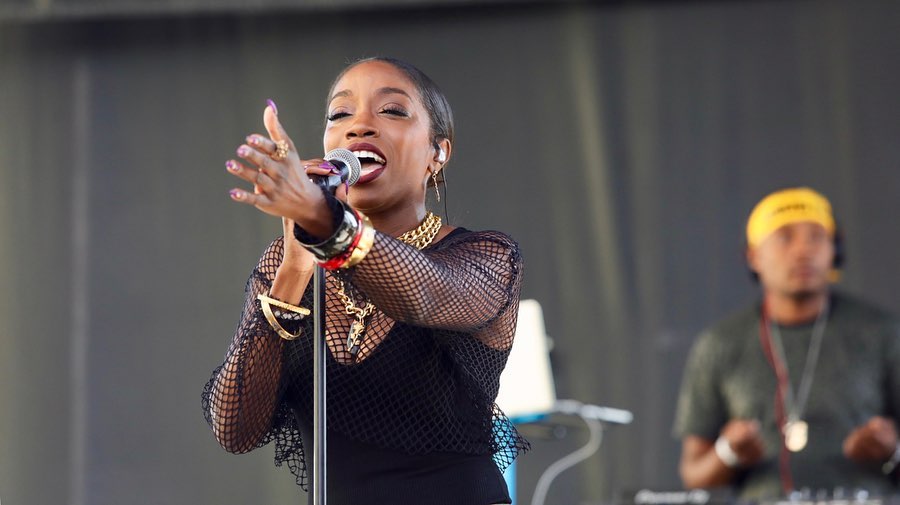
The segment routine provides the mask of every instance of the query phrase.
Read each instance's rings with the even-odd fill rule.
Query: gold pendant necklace
[[[366,333],[366,320],[375,310],[375,305],[367,301],[362,308],[357,306],[351,298],[347,295],[343,281],[338,279],[338,295],[345,308],[345,313],[354,316],[355,320],[351,324],[346,344],[347,349],[355,361]],[[431,244],[442,226],[441,218],[429,211],[425,218],[419,226],[403,234],[397,239],[420,250]]]
[[[799,418],[798,420],[790,420],[785,423],[784,428],[784,438],[786,448],[792,452],[800,452],[805,448],[808,441],[808,423]]]
[[[809,396],[824,335],[828,323],[829,307],[827,301],[815,321],[804,367],[798,388],[796,398],[791,384],[786,355],[780,333],[776,323],[769,319],[768,326],[770,343],[777,354],[777,359],[781,361],[784,371],[785,379],[783,398],[783,407],[786,414],[786,419],[782,427],[785,447],[792,452],[800,452],[805,448],[809,440],[809,424],[802,418]]]

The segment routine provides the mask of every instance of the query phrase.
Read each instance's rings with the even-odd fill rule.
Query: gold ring
[[[284,160],[287,156],[289,151],[288,143],[284,140],[275,141],[276,149],[274,153],[270,155],[271,159],[276,161],[280,161]]]

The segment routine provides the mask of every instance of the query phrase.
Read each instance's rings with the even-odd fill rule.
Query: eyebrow
[[[400,88],[390,87],[381,87],[376,92],[377,95],[382,95],[399,94],[405,96],[410,99],[413,99],[406,91]],[[353,93],[349,90],[342,90],[334,94],[329,101],[329,103],[335,99],[341,97],[347,97],[352,96]]]

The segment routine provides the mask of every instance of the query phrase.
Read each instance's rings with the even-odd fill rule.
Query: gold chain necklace
[[[344,305],[346,314],[356,317],[351,325],[346,344],[346,348],[353,358],[357,357],[362,342],[365,336],[367,318],[375,311],[375,305],[367,301],[364,307],[360,308],[354,302],[346,293],[343,281],[338,279],[339,290],[337,294]],[[425,218],[419,226],[402,234],[397,239],[420,250],[431,244],[442,226],[441,218],[429,211]]]

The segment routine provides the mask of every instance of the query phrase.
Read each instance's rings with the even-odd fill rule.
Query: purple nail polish
[[[270,99],[268,99],[266,100],[269,107],[271,107],[276,116],[278,115],[278,110],[276,105],[274,101]]]
[[[235,189],[233,189],[229,191],[229,195],[233,198],[238,200],[242,198],[242,195],[240,191]]]
[[[240,146],[237,150],[237,155],[241,157],[245,157],[249,154],[249,150],[250,149],[245,146]]]
[[[329,162],[327,161],[323,161],[322,163],[318,165],[321,168],[327,169],[331,171],[331,173],[337,174],[339,172],[336,167]]]
[[[253,136],[248,136],[246,139],[247,143],[251,145],[255,146],[259,144],[259,140],[257,137]]]
[[[228,160],[226,163],[226,167],[230,170],[235,172],[238,171],[238,165],[232,160]]]
[[[344,183],[345,191],[348,192],[349,192],[349,188],[350,186],[349,181],[345,181]]]

